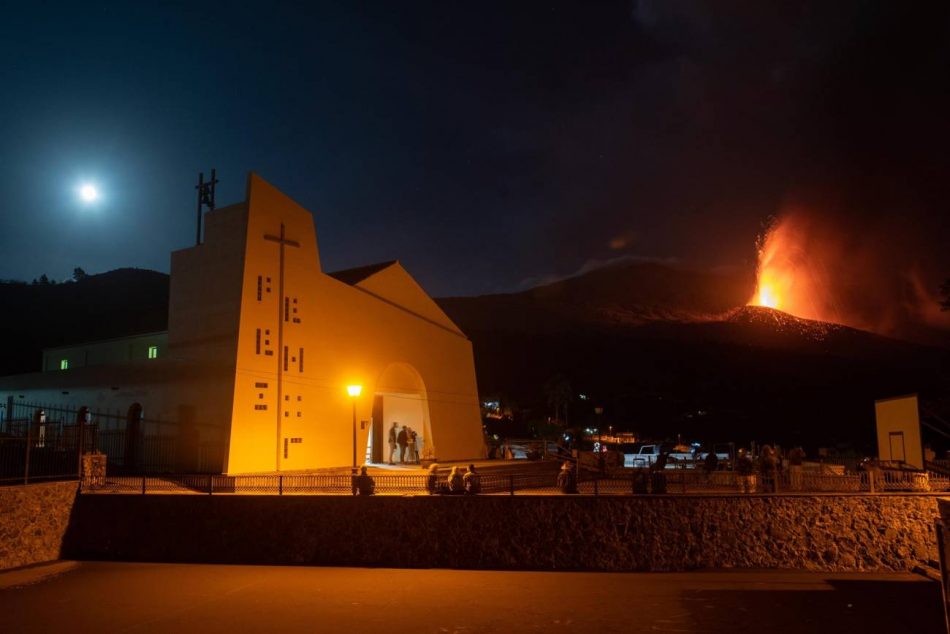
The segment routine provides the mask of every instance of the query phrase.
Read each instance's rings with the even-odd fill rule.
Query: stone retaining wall
[[[903,495],[702,496],[588,497],[584,496],[384,497],[163,496],[81,495],[64,546],[63,557],[146,561],[560,570],[682,570],[702,568],[780,568],[834,571],[877,571],[910,570],[920,562],[937,559],[934,523],[938,511],[935,496]]]
[[[60,559],[61,546],[68,527],[78,488],[76,482],[49,483],[0,487],[0,570]]]

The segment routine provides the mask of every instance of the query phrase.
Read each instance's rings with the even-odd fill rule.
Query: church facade
[[[394,423],[411,427],[417,434],[417,452],[424,457],[458,461],[485,455],[471,342],[396,261],[328,274],[322,271],[313,215],[255,174],[249,175],[245,202],[207,212],[204,243],[172,253],[168,331],[44,352],[43,373],[0,378],[0,394],[10,415],[18,403],[40,403],[93,412],[128,412],[129,424],[146,437],[154,429],[174,429],[178,467],[234,474],[288,472],[389,461],[388,432]]]

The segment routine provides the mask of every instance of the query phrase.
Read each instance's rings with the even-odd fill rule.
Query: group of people
[[[444,482],[440,482],[438,464],[434,463],[428,468],[427,489],[430,494],[466,494],[473,495],[481,492],[481,477],[474,464],[470,464],[464,474],[458,466],[453,466]],[[375,494],[375,480],[369,475],[367,466],[362,466],[358,475],[352,475],[352,489],[353,495],[362,496],[370,496]]]
[[[399,462],[403,464],[417,464],[419,461],[418,445],[420,441],[417,432],[407,425],[399,425],[399,423],[394,421],[389,431],[388,443],[389,447],[389,455],[388,464],[395,465],[394,457],[398,457]]]
[[[750,452],[743,447],[737,451],[735,470],[737,474],[740,491],[746,493],[754,493],[757,489],[757,479],[761,484],[761,491],[765,493],[775,493],[778,489],[779,475],[784,472],[786,466],[789,477],[789,485],[792,490],[802,490],[802,468],[805,458],[805,453],[801,446],[797,446],[791,450],[784,456],[770,445],[763,445],[759,451],[758,459],[754,458]]]
[[[452,466],[444,484],[439,479],[439,465],[434,463],[429,466],[427,480],[427,489],[430,494],[466,494],[473,495],[481,492],[481,477],[474,464],[470,464],[464,474],[458,466]]]

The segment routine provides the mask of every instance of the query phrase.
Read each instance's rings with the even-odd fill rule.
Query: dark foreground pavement
[[[521,632],[703,632],[774,634],[788,632],[875,632],[927,634],[945,631],[938,584],[907,574],[837,574],[772,571],[729,571],[682,573],[562,573],[237,566],[86,562],[0,573],[0,632],[170,632],[174,633],[303,632],[379,633],[395,634]]]

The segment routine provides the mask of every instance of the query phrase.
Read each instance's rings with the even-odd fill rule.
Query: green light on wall
[[[69,364],[68,359],[61,359],[60,362],[60,369],[63,370],[67,370],[69,366]]]
[[[156,359],[158,356],[158,347],[156,346],[149,346],[148,349],[148,359]]]

